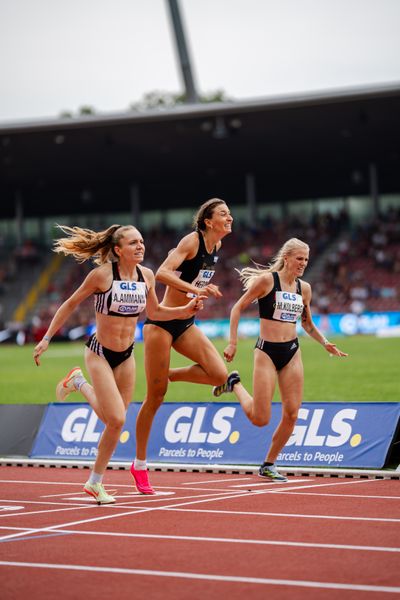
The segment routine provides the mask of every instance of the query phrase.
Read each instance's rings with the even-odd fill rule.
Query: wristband
[[[328,345],[330,343],[325,337],[323,341],[324,346]]]
[[[51,338],[49,337],[51,336],[45,335],[42,339],[48,342],[50,342]]]

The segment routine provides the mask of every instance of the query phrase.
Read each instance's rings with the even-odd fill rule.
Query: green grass
[[[355,336],[336,340],[337,346],[350,354],[347,359],[330,358],[323,348],[309,338],[301,338],[301,344],[305,375],[304,401],[400,401],[398,372],[400,341],[396,338],[382,339],[371,336]],[[46,403],[54,401],[54,390],[56,384],[70,368],[76,365],[84,366],[83,357],[84,343],[53,343],[43,356],[41,367],[36,367],[33,360],[33,346],[22,346],[0,345],[0,403]],[[198,385],[179,383],[170,385],[166,399],[170,401],[212,401],[211,387]],[[244,385],[251,391],[254,339],[240,341],[235,361],[228,366],[229,370],[239,369]],[[134,401],[142,401],[145,394],[145,381],[143,367],[143,344],[136,344],[135,351],[137,370],[137,382],[134,397]],[[187,364],[186,359],[173,352],[172,366],[181,366]],[[226,344],[225,340],[216,340],[215,345],[221,353]],[[223,395],[221,401],[235,401],[234,395]],[[81,400],[80,395],[76,394],[71,399]],[[280,399],[276,393],[275,400]]]

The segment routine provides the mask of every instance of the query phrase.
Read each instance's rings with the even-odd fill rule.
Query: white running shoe
[[[106,492],[103,485],[100,483],[92,484],[88,481],[84,486],[84,491],[88,494],[95,498],[98,505],[105,504],[112,504],[116,502],[115,498]]]
[[[77,377],[83,377],[83,373],[79,367],[74,367],[66,376],[66,377],[59,382],[56,387],[56,399],[61,402],[64,401],[67,396],[71,393],[77,391],[73,381]]]

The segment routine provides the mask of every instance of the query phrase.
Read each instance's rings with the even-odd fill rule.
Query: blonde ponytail
[[[81,228],[77,226],[73,227],[58,225],[57,226],[67,237],[60,238],[55,241],[53,250],[57,253],[62,253],[65,255],[72,255],[77,261],[81,263],[92,258],[95,264],[100,265],[116,259],[114,251],[114,247],[119,245],[121,239],[125,234],[127,230],[132,229],[131,225],[124,226],[116,225],[112,225],[108,229],[98,232],[87,229]]]

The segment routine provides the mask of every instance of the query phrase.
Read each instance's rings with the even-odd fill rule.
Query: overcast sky
[[[197,87],[202,94],[222,88],[229,97],[239,100],[308,91],[353,87],[361,85],[400,82],[400,0],[180,0]],[[0,0],[0,122],[45,117],[55,117],[65,110],[77,112],[82,105],[92,105],[100,114],[124,111],[146,93],[155,90],[178,92],[183,89],[170,21],[167,0]]]

